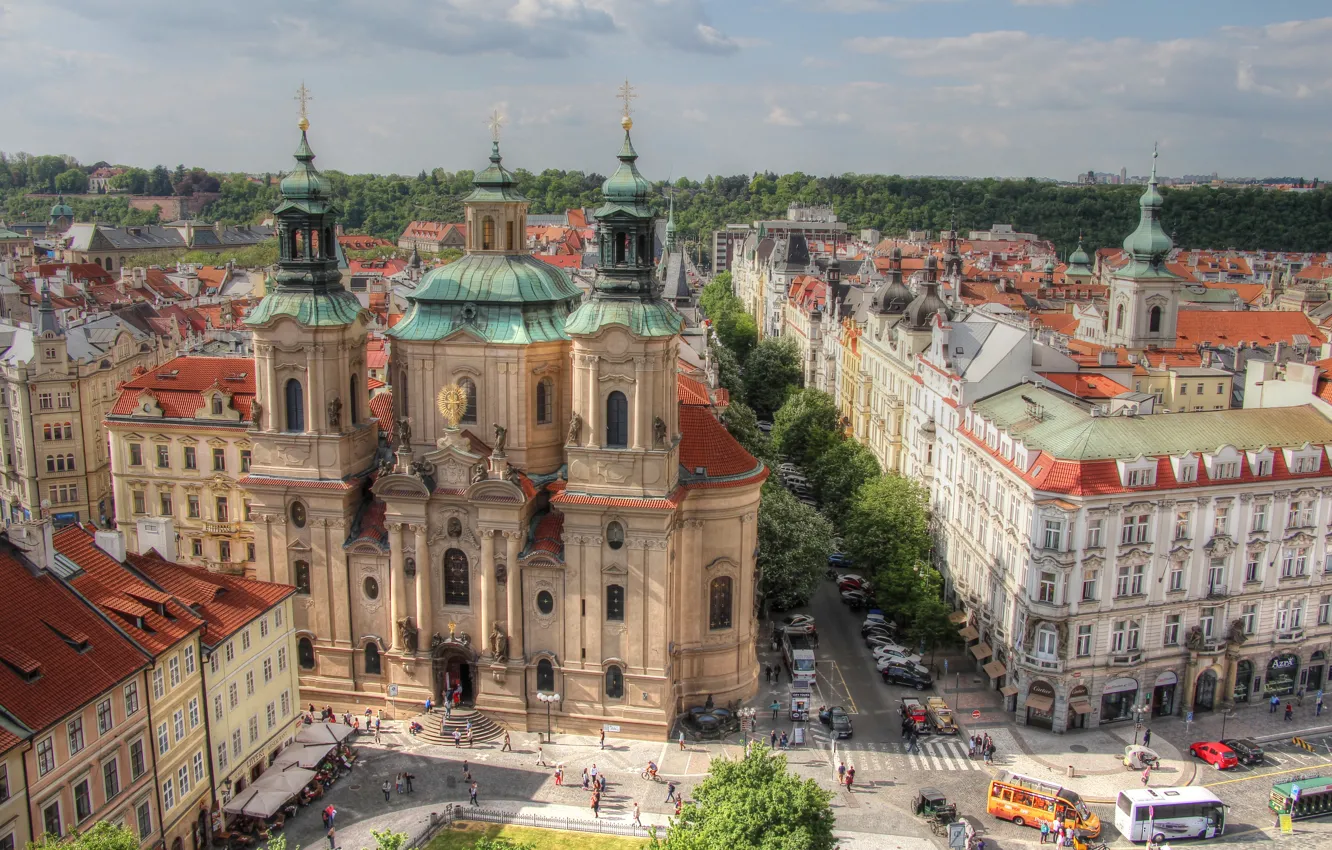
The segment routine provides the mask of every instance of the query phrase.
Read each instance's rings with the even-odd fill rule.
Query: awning
[[[1001,662],[997,661],[992,661],[984,665],[983,670],[992,679],[997,678],[1004,675],[1008,672],[1005,665]]]
[[[970,647],[970,651],[978,661],[982,660],[992,655],[992,648],[987,644],[981,643],[974,646]]]
[[[319,722],[305,727],[296,735],[295,740],[300,743],[322,743],[335,744],[340,743],[353,735],[355,730],[350,726],[341,723],[331,722]]]
[[[959,631],[959,635],[966,641],[975,640],[979,638],[979,634],[975,627],[970,625],[968,625]]]
[[[223,807],[226,813],[261,818],[268,818],[278,811],[294,794],[270,788],[251,786],[240,793]]]
[[[290,766],[286,769],[271,768],[259,777],[250,787],[284,792],[291,796],[295,796],[317,777],[315,771],[295,766]]]
[[[283,768],[293,765],[310,770],[317,768],[321,761],[334,750],[335,744],[308,744],[304,745],[299,743],[288,746],[273,761],[272,767]]]
[[[1042,695],[1028,695],[1026,702],[1027,708],[1043,712],[1048,712],[1052,708],[1054,701],[1053,697]]]
[[[950,613],[948,618],[951,623],[955,625],[967,621],[967,614],[963,611],[955,611]]]
[[[999,689],[1001,694],[1005,697],[1013,696],[1020,690],[1015,686],[1009,685],[1005,685]]]
[[[1069,702],[1069,707],[1076,713],[1081,715],[1091,713],[1092,707],[1089,701],[1085,699],[1074,699]]]

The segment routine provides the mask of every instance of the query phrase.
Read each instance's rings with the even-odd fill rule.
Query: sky
[[[497,109],[506,117],[502,140],[506,166],[610,172],[621,141],[619,85],[633,83],[634,140],[643,173],[652,179],[790,171],[1072,178],[1089,169],[1145,174],[1158,141],[1162,174],[1332,177],[1332,5],[1325,0],[451,0],[0,0],[0,150],[71,154],[85,162],[202,166],[215,171],[285,171],[298,138],[296,88],[309,87],[310,140],[322,168],[358,173],[481,168],[489,151],[488,116]]]

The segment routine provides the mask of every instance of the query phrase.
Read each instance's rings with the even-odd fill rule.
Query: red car
[[[1224,744],[1219,742],[1195,742],[1188,747],[1191,755],[1213,765],[1218,770],[1228,769],[1236,766],[1240,763],[1234,751]]]

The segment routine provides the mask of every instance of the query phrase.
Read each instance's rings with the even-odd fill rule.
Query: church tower
[[[254,452],[250,474],[240,482],[249,493],[255,526],[257,578],[296,585],[295,615],[304,697],[310,699],[354,688],[354,636],[347,604],[350,578],[344,542],[363,498],[364,478],[372,467],[378,439],[376,420],[370,414],[366,369],[367,326],[371,316],[342,285],[335,236],[336,209],[327,180],[314,167],[303,107],[295,166],[280,182],[280,201],[274,212],[280,252],[274,285],[246,320],[254,335],[256,390],[250,433]]]
[[[1112,275],[1108,301],[1108,344],[1133,349],[1172,347],[1176,344],[1176,328],[1181,280],[1166,267],[1166,260],[1174,244],[1163,230],[1159,218],[1163,200],[1158,188],[1155,150],[1149,185],[1139,200],[1140,221],[1136,229],[1124,241],[1123,248],[1130,256],[1130,262]]]

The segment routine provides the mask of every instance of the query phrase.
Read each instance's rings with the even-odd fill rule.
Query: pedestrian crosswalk
[[[983,759],[970,759],[965,739],[929,740],[918,743],[912,752],[907,752],[909,746],[905,743],[856,741],[852,739],[836,741],[836,758],[855,765],[858,772],[934,771],[986,771]],[[820,730],[815,735],[815,742],[821,746],[831,746],[827,733]]]

